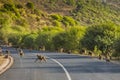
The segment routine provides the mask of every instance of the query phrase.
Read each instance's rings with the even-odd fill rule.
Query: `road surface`
[[[70,54],[56,53],[50,53],[44,52],[32,51],[30,52],[26,50],[24,50],[25,54],[26,55],[22,58],[18,55],[15,49],[10,49],[12,53],[12,55],[15,61],[13,66],[7,71],[1,75],[0,76],[0,80],[119,80],[120,78],[120,65],[103,61],[98,60],[98,59],[85,56],[79,56]],[[36,58],[36,54],[39,53],[43,55],[47,56],[47,62],[39,62],[41,61],[34,62]]]

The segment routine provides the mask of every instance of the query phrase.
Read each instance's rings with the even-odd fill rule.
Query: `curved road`
[[[15,49],[8,49],[11,50],[12,56],[14,57],[15,61],[13,66],[7,71],[1,75],[0,76],[0,80],[119,80],[120,78],[120,65],[107,62],[98,60],[99,59],[93,58],[92,58],[84,56],[80,56],[68,54],[56,53],[49,53],[33,51],[30,52],[26,50],[24,50],[25,54],[26,55],[22,58],[18,55]],[[47,60],[47,62],[38,62],[40,61],[34,62],[37,56],[34,56],[38,53],[39,53],[48,57]]]

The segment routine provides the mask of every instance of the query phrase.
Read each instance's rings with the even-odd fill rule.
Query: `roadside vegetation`
[[[35,0],[29,0],[29,2],[25,0],[0,0],[0,40],[1,40],[6,44],[12,44],[12,46],[16,47],[20,47],[24,48],[42,50],[53,51],[66,52],[70,51],[73,53],[81,53],[81,50],[91,51],[96,55],[104,55],[113,56],[119,58],[120,56],[120,14],[120,7],[117,3],[119,3],[119,0],[116,0],[116,3],[114,3],[110,0],[108,1],[110,2],[104,2],[104,0],[41,0],[43,1],[39,0],[33,1]]]

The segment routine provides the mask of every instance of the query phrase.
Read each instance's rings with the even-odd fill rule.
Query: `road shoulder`
[[[11,67],[14,61],[12,57],[10,55],[4,62],[4,63],[0,65],[0,75],[3,73]]]

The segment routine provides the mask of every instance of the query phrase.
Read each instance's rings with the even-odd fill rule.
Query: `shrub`
[[[40,10],[36,9],[34,9],[34,14],[38,15],[39,16],[43,15],[42,14],[42,12]]]
[[[15,13],[17,17],[18,16],[19,18],[20,15],[15,6],[16,5],[11,4],[7,4],[7,3],[3,5],[4,7],[5,8],[1,10],[4,12],[6,12],[11,11]]]
[[[40,33],[36,39],[36,43],[38,47],[40,46],[44,46],[46,50],[50,50],[52,47],[52,38],[51,34],[46,32],[47,33]]]
[[[60,15],[57,14],[53,14],[51,15],[52,19],[59,21],[61,21],[63,17]]]
[[[7,4],[7,3],[3,5],[6,10],[10,11],[14,11],[14,5],[12,4]]]
[[[20,9],[24,7],[20,4],[16,4],[15,7],[19,9]]]
[[[8,40],[11,44],[12,42],[12,45],[20,45],[22,39],[22,35],[17,33],[11,33],[10,35],[9,33]]]
[[[57,27],[61,26],[61,23],[59,21],[55,20],[53,22],[53,26],[57,26]]]
[[[60,33],[54,37],[53,38],[53,42],[54,46],[58,49],[63,48],[65,48],[66,40],[65,41],[66,35],[64,32],[62,32]]]
[[[94,50],[95,46],[97,46],[97,49],[101,51],[103,51],[101,52],[105,55],[108,55],[108,53],[111,53],[112,48],[113,50],[113,45],[116,39],[116,34],[115,36],[116,29],[114,25],[110,23],[106,24],[102,24],[93,26],[88,28],[86,33],[82,41],[82,45],[86,48],[92,50]]]
[[[26,7],[30,9],[34,9],[34,4],[32,2],[28,2],[26,5]]]
[[[55,47],[59,49],[62,48],[63,48],[68,51],[69,50],[76,50],[82,45],[78,42],[83,38],[85,32],[85,28],[83,28],[79,26],[80,27],[71,27],[69,28],[65,31],[58,34],[54,37],[53,38],[53,43]]]
[[[24,39],[23,40],[23,45],[27,48],[34,48],[35,49],[36,48],[35,41],[38,35],[33,33],[31,34],[25,35]]]
[[[71,26],[75,26],[77,23],[72,17],[68,16],[64,16],[62,22],[64,23],[62,24],[68,25],[69,24]]]
[[[64,0],[65,3],[69,5],[73,5],[72,6],[76,4],[76,1],[74,0]]]

